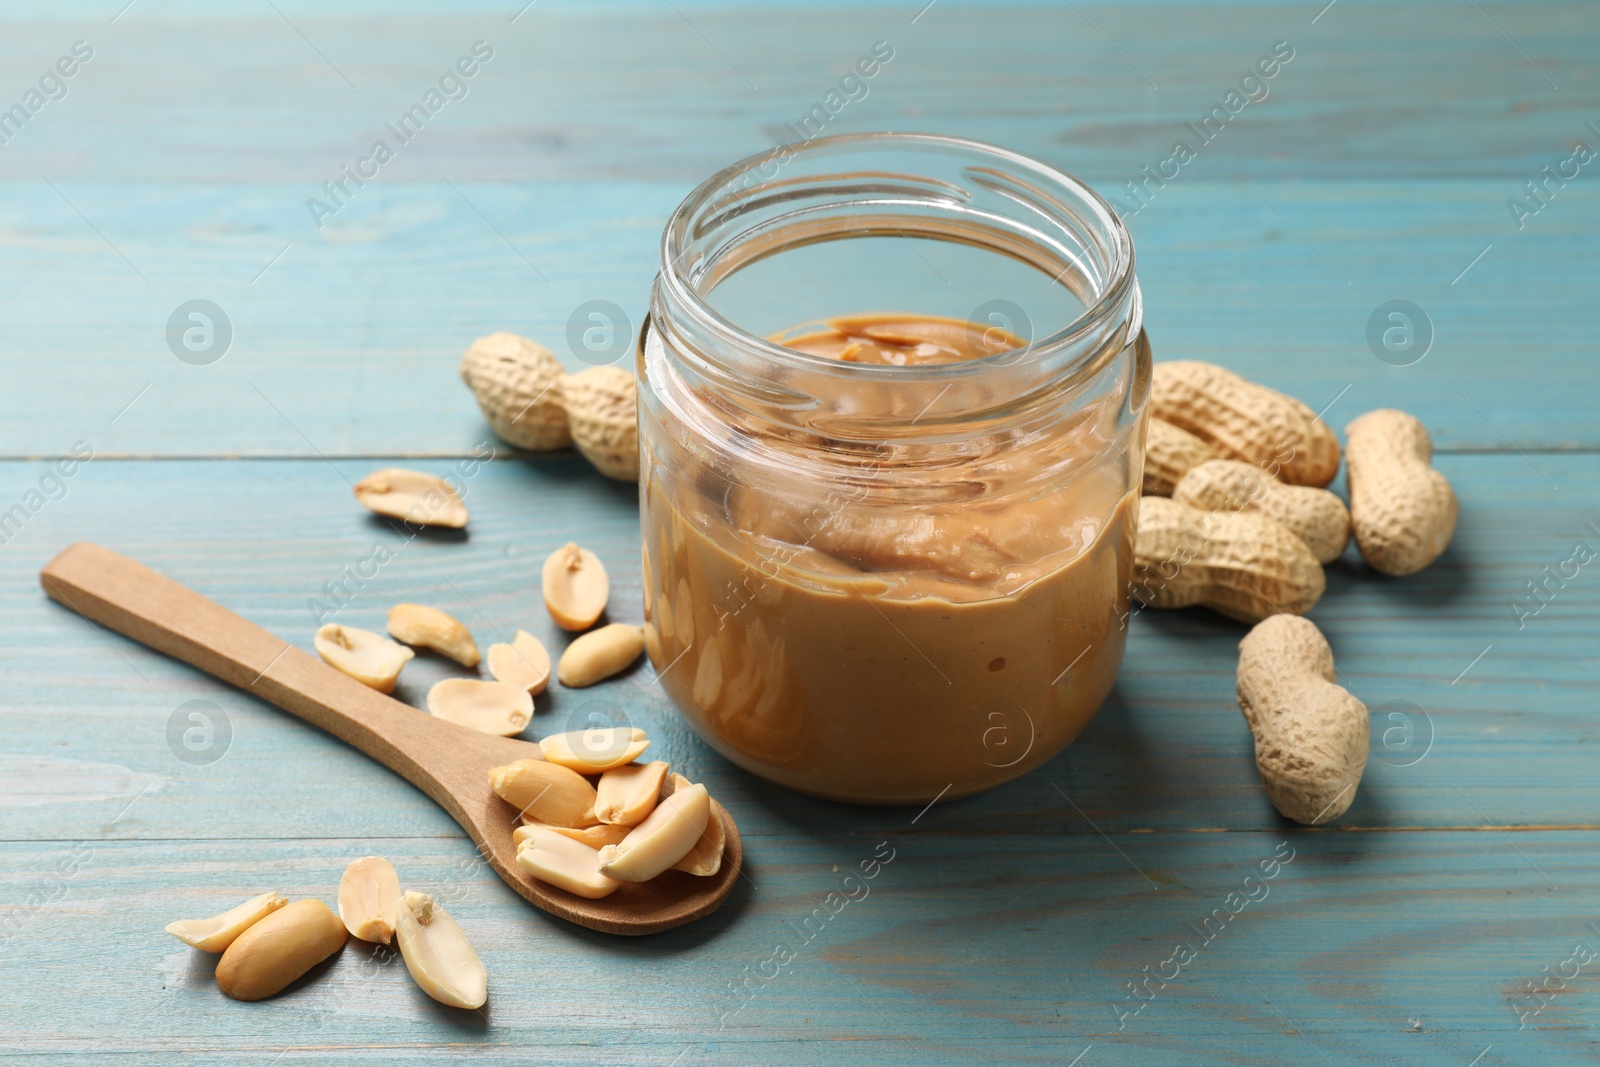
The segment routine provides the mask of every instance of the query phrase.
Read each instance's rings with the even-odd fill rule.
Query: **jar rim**
[[[983,374],[996,366],[1013,366],[1028,355],[1041,360],[1080,343],[1121,316],[1135,282],[1135,255],[1130,232],[1110,203],[1087,183],[1068,172],[1018,152],[979,140],[929,133],[884,131],[830,135],[795,144],[779,144],[731,163],[697,185],[674,210],[662,232],[658,279],[676,314],[683,314],[720,342],[752,350],[781,367],[888,380],[959,378]],[[745,329],[716,309],[694,285],[680,263],[693,241],[692,229],[711,205],[735,191],[742,179],[775,160],[781,165],[801,156],[820,156],[876,146],[892,149],[915,148],[985,157],[1019,172],[1076,201],[1072,207],[1086,210],[1108,240],[1110,255],[1100,266],[1105,276],[1093,299],[1067,324],[1042,339],[1030,339],[1023,348],[950,363],[901,366],[839,361],[788,347]],[[1092,352],[1084,352],[1079,365],[1091,363]],[[1057,284],[1069,268],[1065,268],[1053,279]]]

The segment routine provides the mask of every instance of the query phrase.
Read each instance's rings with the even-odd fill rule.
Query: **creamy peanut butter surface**
[[[844,478],[834,486],[775,468],[755,484],[714,477],[685,454],[681,471],[645,478],[644,572],[647,643],[662,683],[698,732],[737,764],[802,792],[864,803],[918,803],[981,791],[1046,761],[1083,729],[1112,686],[1123,648],[1136,495],[1125,458],[1110,448],[1105,427],[1114,413],[1090,403],[1024,438],[1003,437],[921,470],[912,450],[885,450],[902,489],[891,503]],[[776,338],[794,349],[842,361],[908,366],[957,362],[1016,348],[1017,338],[977,324],[902,315],[861,315],[788,331]]]

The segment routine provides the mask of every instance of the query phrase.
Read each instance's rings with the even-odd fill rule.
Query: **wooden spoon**
[[[497,874],[533,905],[586,927],[613,934],[642,935],[670,929],[713,912],[730,892],[742,864],[742,842],[732,818],[725,815],[726,847],[720,872],[708,878],[671,870],[646,883],[626,883],[610,897],[590,901],[531,878],[516,863],[512,835],[519,813],[489,789],[487,769],[523,758],[543,758],[537,743],[487,735],[444,721],[373,690],[208,599],[127,558],[95,544],[81,542],[64,550],[41,571],[41,585],[50,597],[86,617],[253,694],[333,734],[407,779],[443,807],[465,830]]]

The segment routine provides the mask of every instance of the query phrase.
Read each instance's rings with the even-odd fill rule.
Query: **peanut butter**
[[[705,477],[686,453],[670,494],[647,471],[644,541],[647,646],[663,685],[699,733],[725,755],[751,771],[800,791],[842,801],[916,804],[986,789],[1045,762],[1082,730],[1111,689],[1123,648],[1138,476],[1108,443],[1116,413],[1107,401],[1094,401],[1051,422],[1047,431],[989,441],[955,463],[904,464],[902,502],[890,506],[846,484],[824,488],[778,474],[758,485]],[[841,361],[906,366],[949,363],[995,354],[1021,345],[1014,336],[978,324],[911,315],[876,314],[833,319],[775,336],[790,348]],[[1039,485],[1039,470],[1066,471],[1059,480]],[[912,453],[885,448],[891,464]]]

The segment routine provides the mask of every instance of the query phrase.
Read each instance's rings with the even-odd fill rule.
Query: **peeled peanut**
[[[1346,427],[1352,526],[1360,553],[1375,570],[1393,576],[1409,575],[1427,567],[1444,552],[1452,538],[1459,510],[1458,501],[1447,479],[1431,467],[1432,447],[1426,428],[1412,415],[1393,409],[1382,409],[1359,416]]]
[[[502,331],[477,339],[464,354],[459,367],[460,375],[475,395],[483,415],[498,436],[517,447],[538,452],[564,448],[571,442],[567,415],[562,403],[564,371],[556,357],[546,348],[514,333]]]
[[[546,690],[551,672],[551,660],[542,643],[533,635],[519,628],[512,643],[496,643],[489,646],[487,653],[487,665],[492,676],[498,681],[518,685],[535,697]]]
[[[567,377],[562,383],[563,399],[574,445],[600,472],[613,479],[637,482],[639,475],[637,389],[634,375],[619,367],[600,365]]]
[[[531,876],[585,898],[598,899],[610,895],[620,886],[620,881],[604,874],[599,869],[600,853],[579,841],[544,828],[530,827],[531,832],[519,846],[516,857],[518,865]]]
[[[593,625],[605,611],[610,591],[608,574],[598,557],[588,550],[570,542],[547,557],[542,570],[542,592],[547,609],[556,623],[568,631],[582,631]]]
[[[713,876],[720,870],[725,843],[725,827],[722,820],[727,813],[713,797],[710,802],[711,813],[702,836],[689,853],[671,868],[698,876]],[[665,799],[677,792],[690,788],[692,784],[681,774],[672,771],[663,781],[661,799]]]
[[[385,860],[376,856],[357,859],[349,864],[341,878],[337,900],[339,917],[350,934],[364,941],[389,944],[394,936],[400,899],[400,887],[396,870]]]
[[[1281,523],[1304,541],[1319,563],[1327,564],[1342,555],[1349,538],[1351,515],[1340,498],[1326,489],[1286,485],[1259,468],[1238,460],[1210,460],[1187,471],[1170,495],[1174,501],[1202,510],[1233,512],[1243,511],[1258,512]]]
[[[713,876],[720,871],[726,840],[723,819],[726,810],[713,798],[710,802],[711,811],[705,829],[700,838],[687,854],[671,868],[693,875],[705,877]]]
[[[1170,496],[1178,482],[1189,469],[1216,457],[1216,452],[1209,444],[1194,435],[1152,415],[1148,423],[1143,480],[1143,493],[1150,495]]]
[[[411,603],[402,603],[394,606],[388,611],[387,624],[388,631],[396,640],[415,647],[427,648],[446,656],[466,667],[477,667],[481,657],[470,631],[458,620],[437,608]]]
[[[616,727],[572,731],[543,738],[539,742],[546,760],[585,775],[600,774],[631,763],[649,746],[650,742],[644,731],[636,728]]]
[[[391,693],[402,669],[415,655],[411,649],[370,631],[328,623],[319,628],[314,638],[314,647],[321,658],[331,666],[360,682],[382,693]]]
[[[252,1001],[274,996],[343,946],[348,936],[346,928],[336,915],[319,900],[305,899],[279,908],[248,927],[225,950],[216,967],[215,977],[220,990],[236,1000]]]
[[[197,920],[180,920],[169,924],[165,929],[186,944],[205,952],[218,953],[224,951],[249,927],[286,904],[287,900],[272,891],[252,898],[225,912],[207,919]]]
[[[1151,414],[1209,443],[1222,457],[1242,460],[1263,468],[1290,485],[1326,486],[1337,473],[1341,453],[1334,433],[1309,407],[1294,398],[1247,380],[1223,367],[1200,361],[1168,361],[1154,364],[1151,391]]]
[[[595,826],[581,829],[557,826],[540,822],[524,817],[523,824],[513,830],[513,844],[519,846],[531,837],[535,830],[545,830],[562,835],[596,850],[610,844],[620,843],[632,828],[628,826],[600,824]]]
[[[1257,624],[1241,642],[1237,679],[1239,704],[1254,737],[1257,766],[1269,799],[1283,816],[1307,825],[1323,824],[1343,814],[1352,802],[1366,764],[1371,734],[1367,707],[1336,683],[1331,647],[1311,621],[1292,615],[1274,615]]]
[[[1177,608],[1202,604],[1232,619],[1253,623],[1275,613],[1304,614],[1316,604],[1325,590],[1325,572],[1304,542],[1287,528],[1264,515],[1248,512],[1204,512],[1161,496],[1141,498],[1133,565],[1132,594],[1152,608]]]
[[[468,524],[468,512],[455,490],[444,480],[428,473],[401,468],[386,468],[368,475],[355,485],[354,492],[359,502],[376,513],[415,524],[462,528]]]
[[[669,765],[661,760],[645,764],[631,764],[603,772],[598,785],[595,813],[602,823],[630,826],[638,825],[654,810],[661,793],[663,781]]]
[[[698,784],[676,791],[661,801],[646,819],[635,827],[619,845],[608,846],[600,851],[600,874],[623,881],[639,882],[648,881],[683,860],[699,841],[710,817],[710,798],[704,786]]]
[[[558,680],[567,687],[586,687],[597,683],[623,670],[635,661],[644,650],[644,631],[639,625],[615,623],[577,637],[562,654],[557,671]]]
[[[543,760],[524,759],[488,771],[489,782],[494,792],[524,815],[546,823],[578,828],[593,826],[598,822],[594,812],[597,796],[594,787],[577,772]]]
[[[428,894],[408,890],[400,900],[396,933],[397,945],[409,973],[420,988],[433,999],[449,1006],[470,1009],[480,1008],[487,1000],[487,975],[484,966],[464,932],[449,913]]]
[[[427,694],[428,711],[436,717],[483,733],[500,736],[513,736],[525,728],[533,715],[533,700],[526,688],[506,682],[459,678],[450,678],[436,683]]]

